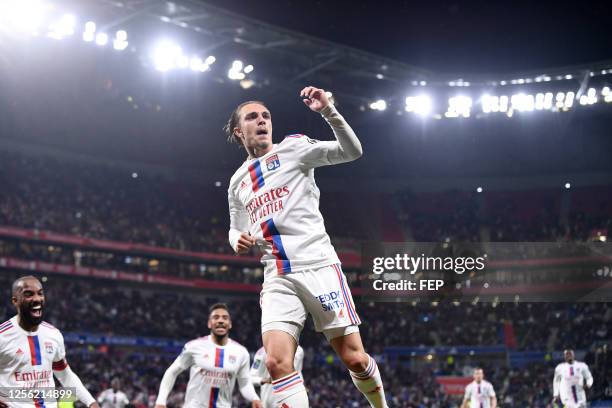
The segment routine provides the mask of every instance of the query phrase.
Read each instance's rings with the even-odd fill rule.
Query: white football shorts
[[[262,333],[271,330],[282,330],[292,335],[297,343],[309,312],[312,315],[316,331],[323,332],[328,340],[358,331],[358,326],[361,322],[356,312],[351,293],[344,274],[339,263],[324,267],[281,275],[276,275],[264,282],[260,297],[260,303],[262,311]]]

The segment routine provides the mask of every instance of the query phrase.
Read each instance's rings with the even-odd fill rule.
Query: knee
[[[349,350],[351,351],[347,351],[340,356],[342,361],[349,370],[355,373],[360,373],[364,371],[368,368],[369,360],[369,356],[364,352]]]
[[[277,355],[267,355],[266,360],[266,367],[270,375],[273,379],[277,379],[284,376],[293,373],[293,368],[292,361],[287,356]]]

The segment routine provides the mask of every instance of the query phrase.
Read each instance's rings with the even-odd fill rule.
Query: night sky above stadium
[[[573,65],[604,60],[612,58],[612,2],[603,0],[583,2],[541,1],[445,1],[439,0],[417,1],[390,1],[372,0],[362,1],[264,0],[206,0],[207,3],[279,26],[390,57],[414,65],[440,72],[467,73],[501,73]]]

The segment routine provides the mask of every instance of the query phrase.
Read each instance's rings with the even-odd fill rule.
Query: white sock
[[[354,384],[357,388],[367,399],[373,408],[388,408],[386,401],[381,376],[376,363],[374,359],[369,356],[369,363],[367,369],[361,373],[356,373],[349,371]]]
[[[282,408],[309,408],[308,398],[301,374],[295,371],[294,373],[272,382],[272,390],[274,397],[275,407]]]

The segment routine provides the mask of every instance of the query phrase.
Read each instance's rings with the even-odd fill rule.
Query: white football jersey
[[[467,385],[465,391],[464,400],[470,400],[470,408],[491,408],[491,397],[495,397],[496,395],[492,384],[484,380],[479,383],[473,381]]]
[[[184,369],[190,369],[190,375],[185,396],[184,408],[200,408],[204,407],[213,408],[231,408],[232,395],[237,378],[250,381],[249,369],[250,365],[250,355],[245,347],[230,339],[225,346],[220,346],[213,342],[209,336],[189,341],[176,359]]]
[[[328,151],[337,148],[338,143],[334,141],[319,141],[300,134],[287,136],[281,143],[273,145],[272,150],[260,158],[249,159],[232,175],[228,190],[228,197],[230,216],[230,229],[247,232],[256,238],[258,244],[263,253],[262,262],[265,266],[265,276],[290,273],[339,263],[339,259],[326,232],[323,218],[319,208],[320,192],[314,180],[314,168],[341,162],[328,156]]]
[[[555,370],[553,385],[553,390],[554,396],[559,396],[564,405],[573,406],[586,402],[586,394],[584,390],[584,384],[590,387],[593,383],[593,378],[587,365],[582,362],[574,361],[572,364],[565,362],[558,364]]]
[[[119,390],[116,393],[111,387],[101,392],[97,399],[98,403],[99,403],[101,408],[123,408],[130,403],[130,402],[125,393]]]
[[[14,317],[0,325],[0,388],[9,387],[13,389],[24,389],[28,388],[39,389],[43,388],[47,389],[56,387],[53,376],[53,369],[60,370],[66,368],[65,355],[65,349],[63,337],[59,330],[46,322],[41,322],[36,332],[28,332],[19,326],[17,316]],[[6,402],[10,407],[21,408],[55,408],[57,404],[56,400],[40,398],[30,402],[16,401]],[[0,401],[12,397],[9,395],[0,395]]]
[[[251,369],[251,377],[255,383],[260,384],[261,379],[270,379],[270,375],[265,365],[266,353],[264,347],[261,347],[255,354],[253,363]],[[274,403],[272,391],[272,386],[269,382],[265,384],[261,384],[260,395],[264,408],[274,408]],[[294,367],[297,372],[301,373],[303,367],[304,353],[304,349],[298,345],[294,359]]]

